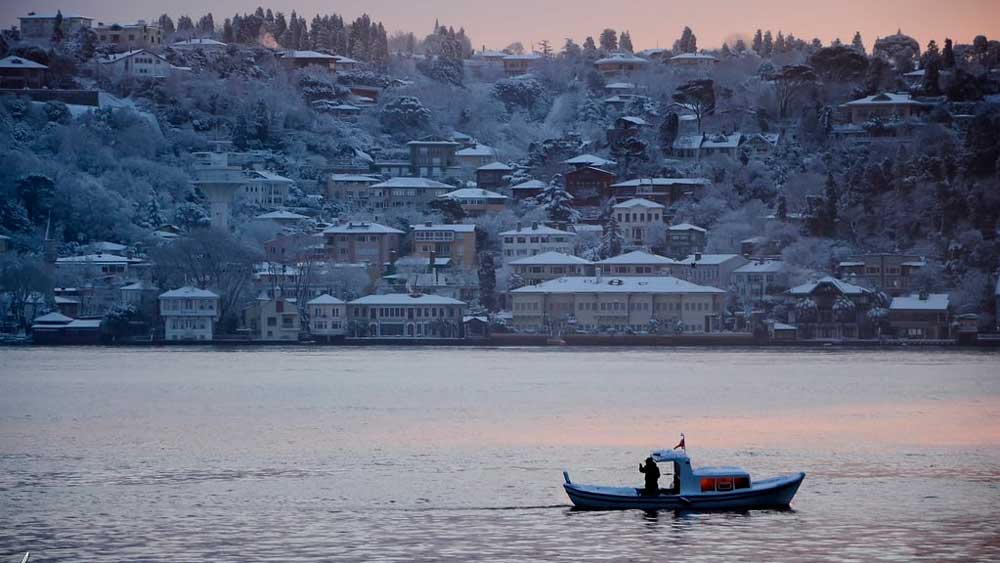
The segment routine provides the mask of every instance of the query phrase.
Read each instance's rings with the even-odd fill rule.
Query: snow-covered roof
[[[507,196],[487,190],[479,188],[461,188],[439,196],[458,200],[471,199],[495,199],[504,200],[508,199]]]
[[[845,295],[860,295],[871,292],[868,289],[848,283],[830,276],[826,276],[814,282],[809,282],[795,287],[788,290],[788,294],[795,296],[799,296],[810,295],[819,285],[826,284],[832,285],[840,292]]]
[[[63,324],[71,322],[74,319],[57,312],[51,312],[34,319],[33,323],[40,324]]]
[[[333,55],[336,60],[337,64],[359,64],[359,61],[342,55]]]
[[[350,222],[342,224],[334,225],[327,228],[322,232],[325,234],[350,234],[359,233],[382,234],[404,234],[400,230],[376,223],[362,222]]]
[[[323,59],[336,61],[338,57],[310,50],[293,50],[284,52],[281,56],[282,58],[291,59]]]
[[[494,162],[478,167],[477,170],[492,171],[512,171],[513,168],[503,163],[499,162]]]
[[[472,58],[504,58],[508,56],[507,54],[501,51],[485,49],[480,51],[475,52],[472,56]]]
[[[58,258],[56,261],[57,264],[71,263],[88,263],[111,264],[122,264],[139,261],[135,259],[130,259],[126,257],[112,254],[100,253],[91,254]]]
[[[428,178],[412,177],[395,177],[371,186],[374,188],[391,188],[414,189],[453,189],[453,186],[436,181]]]
[[[636,88],[635,84],[627,82],[613,82],[605,85],[605,89],[612,90],[631,90]]]
[[[137,49],[119,53],[109,54],[109,55],[98,60],[102,64],[111,64],[136,55],[144,53],[166,62],[165,58],[155,53],[142,49]]]
[[[13,56],[9,56],[0,60],[0,69],[34,69],[43,70],[48,68],[47,66],[21,57]]]
[[[56,13],[38,13],[32,12],[25,16],[20,16],[19,19],[31,20],[32,19],[54,19],[58,17]],[[61,16],[64,19],[79,19],[92,20],[93,18],[75,13],[62,13]]]
[[[670,57],[669,61],[676,62],[702,61],[705,62],[717,62],[720,60],[712,55],[697,53],[683,53]]]
[[[780,134],[776,133],[756,133],[754,134],[744,135],[743,143],[747,143],[759,140],[771,145],[777,145],[780,139]]]
[[[634,179],[616,183],[610,186],[614,188],[634,188],[647,186],[651,187],[658,186],[687,185],[704,185],[709,183],[708,179],[698,178],[643,178],[639,179]]]
[[[226,47],[228,44],[209,38],[193,38],[176,42],[171,45],[173,47],[196,47],[200,46],[211,47]]]
[[[673,231],[687,231],[692,230],[702,232],[707,232],[707,230],[705,229],[689,223],[680,223],[669,227],[668,230]]]
[[[526,53],[524,54],[513,54],[504,56],[503,59],[505,61],[532,61],[541,59],[542,57],[539,53]]]
[[[646,57],[650,57],[658,55],[665,53],[669,51],[669,49],[663,48],[651,48],[649,49],[645,49],[639,52],[638,55]]]
[[[539,180],[531,179],[511,187],[512,190],[524,189],[522,190],[532,190],[543,189],[547,186],[545,183]]]
[[[596,262],[596,264],[607,265],[664,265],[673,264],[676,262],[669,258],[639,250],[638,250],[612,257]]]
[[[536,293],[550,294],[557,293],[647,293],[657,294],[668,293],[676,294],[680,293],[697,294],[725,294],[723,290],[713,287],[699,285],[670,276],[635,276],[617,277],[605,275],[601,277],[565,277],[547,281],[537,285],[521,287],[510,292],[527,294]]]
[[[307,305],[338,305],[346,303],[339,299],[328,294],[323,294],[307,302]]]
[[[754,261],[744,265],[734,270],[734,273],[777,273],[785,271],[785,262],[778,260],[772,260],[770,261]]]
[[[447,231],[459,233],[470,233],[475,231],[475,225],[471,224],[433,224],[429,225],[422,223],[420,224],[412,225],[412,231]]]
[[[719,265],[735,258],[743,258],[738,254],[701,254],[699,258],[695,255],[690,255],[677,263],[685,265],[697,264],[702,265]]]
[[[159,299],[174,298],[197,299],[215,299],[219,298],[219,295],[209,290],[202,289],[189,286],[185,286],[177,289],[167,291],[159,295]]]
[[[266,170],[251,170],[249,176],[250,174],[251,179],[256,179],[293,184],[294,180]]]
[[[575,236],[575,233],[563,231],[540,224],[541,225],[533,225],[523,226],[519,229],[510,230],[500,233],[501,236],[520,235],[542,234],[545,235],[560,235]]]
[[[108,241],[100,241],[90,245],[91,248],[101,253],[109,253],[120,252],[126,250],[128,246]]]
[[[890,310],[911,310],[934,311],[946,311],[949,306],[949,294],[924,294],[923,300],[920,294],[912,294],[912,295],[896,297],[892,299],[890,306]]]
[[[922,103],[912,99],[911,95],[907,93],[890,93],[885,92],[858,99],[843,104],[848,107],[861,105],[865,106],[872,105],[909,105],[922,106]]]
[[[329,181],[336,183],[340,182],[349,183],[358,183],[371,182],[372,184],[379,183],[381,179],[366,175],[352,174],[334,174],[329,177]]]
[[[466,305],[465,302],[455,299],[438,295],[424,294],[409,294],[402,293],[398,294],[370,295],[348,302],[352,305]]]
[[[704,148],[738,148],[742,138],[742,133],[733,133],[729,134],[705,135],[701,147]]]
[[[133,291],[156,290],[160,289],[158,287],[149,282],[143,281],[139,281],[134,283],[126,285],[120,288],[120,290]]]
[[[575,165],[584,165],[598,167],[605,166],[609,166],[617,164],[616,161],[606,159],[590,154],[583,154],[563,161],[564,164]]]
[[[700,134],[698,135],[681,135],[676,137],[672,146],[675,149],[695,149],[701,146],[705,136]]]
[[[595,61],[594,65],[615,64],[627,63],[634,64],[645,64],[649,62],[648,60],[637,56],[631,53],[623,52],[618,52],[597,60]]]
[[[284,210],[278,210],[259,215],[254,218],[258,220],[308,220],[310,217]]]
[[[640,117],[632,116],[625,116],[620,118],[621,120],[640,126],[645,126],[649,124],[646,121]]]
[[[476,145],[456,151],[456,156],[485,157],[491,157],[496,155],[496,150],[491,147],[477,143]]]
[[[662,209],[666,207],[664,205],[642,198],[633,198],[613,206],[616,208],[626,208],[639,207],[657,209]]]
[[[510,265],[521,265],[525,266],[540,265],[588,265],[592,263],[585,259],[575,256],[557,252],[551,251],[511,261]]]
[[[797,330],[797,327],[794,325],[784,323],[776,322],[772,324],[772,328],[777,331],[792,331]]]

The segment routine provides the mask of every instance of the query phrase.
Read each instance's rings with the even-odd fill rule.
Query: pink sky
[[[1000,0],[827,0],[820,2],[804,0],[717,0],[710,2],[663,0],[633,0],[626,2],[587,0],[504,0],[500,1],[418,0],[293,0],[270,5],[271,9],[295,10],[309,18],[317,12],[335,11],[350,19],[365,12],[384,23],[389,31],[408,30],[422,35],[430,31],[436,18],[453,27],[464,26],[477,47],[501,48],[516,40],[528,47],[545,38],[559,47],[567,36],[580,41],[587,35],[597,36],[604,27],[630,31],[636,49],[671,45],[686,24],[693,28],[701,47],[715,48],[734,33],[749,34],[758,28],[781,30],[809,40],[815,36],[827,42],[836,37],[849,42],[855,31],[860,31],[869,49],[876,37],[891,34],[900,28],[924,45],[932,38],[941,43],[946,36],[967,44],[978,33],[993,38],[1000,37]],[[211,10],[217,23],[236,12],[252,11],[260,2],[233,0],[174,0],[166,3],[152,0],[6,0],[0,4],[0,23],[5,27],[16,24],[17,17],[31,11],[44,12],[62,9],[64,13],[77,12],[105,22],[155,18],[165,10],[174,18],[185,13],[196,17]]]

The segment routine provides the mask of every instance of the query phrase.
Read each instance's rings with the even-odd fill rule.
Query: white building
[[[516,229],[499,233],[502,238],[503,261],[507,262],[519,258],[536,255],[546,252],[557,252],[565,254],[573,254],[574,250],[575,233],[558,230],[538,223],[533,223],[529,228],[518,224]]]
[[[463,319],[466,309],[466,303],[452,298],[436,295],[401,293],[400,294],[370,295],[348,302],[349,316],[352,322],[348,335],[356,337],[381,338],[442,338],[455,339],[464,337]]]
[[[605,259],[595,263],[595,267],[600,268],[603,275],[628,276],[670,276],[672,267],[677,263],[673,259],[639,250]]]
[[[345,335],[347,320],[346,303],[328,294],[323,294],[307,302],[310,332],[314,336],[328,337]]]
[[[98,60],[98,71],[104,75],[119,78],[164,78],[170,76],[174,73],[188,70],[188,69],[171,65],[166,59],[159,55],[143,49],[138,49],[114,54]]]
[[[187,286],[159,294],[160,314],[164,322],[164,338],[169,341],[192,340],[204,341],[213,339],[214,324],[220,319],[220,302],[219,295],[211,291]]]
[[[514,260],[509,263],[514,273],[527,285],[532,285],[568,276],[587,276],[592,268],[592,263],[585,259],[572,255],[555,252],[545,252],[536,255]]]
[[[230,165],[227,153],[193,153],[197,157],[212,157],[209,163],[195,166],[193,184],[204,193],[209,202],[212,226],[224,229],[228,228],[233,205],[239,201],[245,202],[263,209],[277,209],[285,205],[291,186],[295,185],[293,180],[265,170],[247,169]]]
[[[515,329],[537,332],[556,327],[603,331],[655,331],[659,333],[702,333],[717,329],[725,300],[725,292],[717,288],[698,285],[671,277],[625,277],[599,276],[595,277],[566,277],[511,291],[513,319]]]
[[[733,271],[749,262],[745,257],[737,254],[705,254],[697,253],[675,263],[671,270],[674,276],[696,283],[708,285],[719,288],[729,288],[731,283],[731,275]]]
[[[788,271],[784,262],[779,260],[753,261],[737,268],[731,274],[732,283],[740,299],[746,303],[758,303],[767,295],[779,295],[788,289]]]
[[[626,239],[633,246],[652,246],[662,243],[667,229],[664,223],[664,205],[642,198],[634,198],[614,205],[612,212]]]
[[[190,51],[193,50],[216,51],[224,50],[227,46],[227,44],[210,38],[193,38],[176,42],[170,46],[175,49]]]

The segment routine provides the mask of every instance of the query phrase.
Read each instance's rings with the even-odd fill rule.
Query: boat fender
[[[571,481],[569,477],[568,472],[564,470],[563,473],[564,479],[566,484],[571,484]]]

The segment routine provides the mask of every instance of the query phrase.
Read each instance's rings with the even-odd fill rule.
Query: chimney
[[[432,221],[425,221],[424,226],[429,228],[432,227]]]
[[[702,258],[702,253],[698,252],[694,253],[695,261],[700,261]]]
[[[929,299],[929,295],[927,291],[922,289],[919,293],[919,300],[923,301],[927,301]]]
[[[602,280],[602,278],[603,270],[601,266],[597,266],[595,269],[595,274],[596,280],[599,284]]]
[[[523,227],[522,223],[521,222],[517,222],[516,225],[516,229],[517,231],[521,231]]]
[[[534,230],[538,230],[539,224],[538,222],[533,222],[531,226],[531,229]]]

